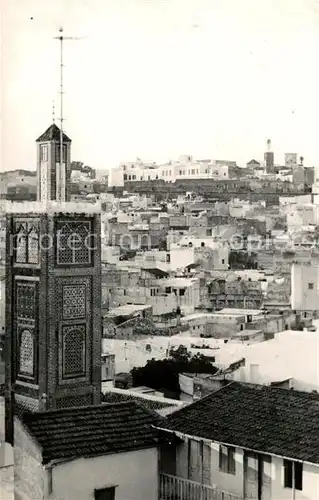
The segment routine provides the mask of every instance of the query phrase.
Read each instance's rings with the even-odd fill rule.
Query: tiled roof
[[[55,410],[39,413],[25,413],[20,418],[32,436],[36,439],[42,450],[42,459],[44,464],[54,460],[69,459],[130,451],[157,446],[157,431],[152,426],[159,422],[159,417],[132,401],[122,402],[122,403]]]
[[[38,142],[56,141],[59,142],[60,140],[60,131],[59,127],[55,124],[53,124],[35,141]],[[63,142],[72,142],[70,138],[65,134],[63,132]]]
[[[319,394],[300,392],[268,386],[258,386],[233,382],[225,387],[194,403],[172,414],[166,419],[164,428],[222,443],[303,461],[319,464]]]
[[[108,404],[117,403],[125,401],[134,401],[138,403],[148,409],[153,411],[157,411],[163,409],[163,408],[174,407],[173,403],[169,403],[147,399],[142,396],[138,396],[131,394],[124,394],[113,392],[107,392],[103,394],[103,402]]]

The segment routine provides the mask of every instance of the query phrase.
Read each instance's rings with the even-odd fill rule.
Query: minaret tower
[[[37,172],[38,180],[37,199],[40,201],[69,201],[70,195],[71,161],[71,139],[63,132],[62,148],[63,152],[62,157],[62,162],[60,157],[61,145],[60,128],[54,123],[36,140],[37,146]]]
[[[271,140],[269,138],[267,141],[267,150],[264,155],[265,169],[267,174],[268,173],[273,173],[274,171],[274,153],[272,150],[271,144]]]
[[[68,202],[69,192],[71,140],[54,122],[37,140],[38,202],[8,203],[6,210],[6,328],[5,346],[6,366],[6,441],[12,444],[14,437],[14,416],[24,411],[35,412],[77,406],[85,406],[100,403],[101,391],[101,233],[100,204]]]

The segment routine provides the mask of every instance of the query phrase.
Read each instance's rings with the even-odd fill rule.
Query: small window
[[[220,445],[219,456],[219,469],[220,471],[225,473],[234,475],[236,474],[235,453],[235,448],[222,445]]]
[[[314,288],[314,283],[313,282],[309,282],[308,284],[308,288],[309,290],[313,290]]]
[[[293,489],[293,487],[297,490],[302,491],[303,485],[303,464],[300,462],[295,462],[288,460],[284,460],[284,487]]]
[[[205,247],[205,242],[201,242],[201,247]]]
[[[225,259],[222,259],[222,264],[225,264]]]
[[[43,162],[47,162],[48,160],[48,146],[46,145],[41,145],[40,148],[40,161]]]

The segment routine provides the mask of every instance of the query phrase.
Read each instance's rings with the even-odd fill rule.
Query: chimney
[[[257,384],[259,383],[259,365],[257,364],[250,364],[250,383]]]
[[[176,325],[179,326],[180,326],[181,322],[181,310],[179,306],[178,306],[176,310]]]

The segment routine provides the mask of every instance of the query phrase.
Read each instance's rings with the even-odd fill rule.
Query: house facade
[[[158,449],[156,431],[153,426],[158,416],[132,401],[125,401],[121,403],[105,404],[96,406],[50,411],[44,413],[26,414],[15,422],[15,447],[14,451],[15,469],[15,499],[20,500],[129,500],[158,500]]]
[[[246,384],[231,383],[198,401],[170,415],[161,429],[179,440],[162,446],[161,453],[161,500],[168,500],[173,493],[178,500],[189,500],[192,489],[197,491],[196,498],[204,498],[220,500],[250,499],[259,500],[314,500],[318,499],[319,483],[319,471],[318,411],[318,395],[303,393],[270,387],[264,387]]]

